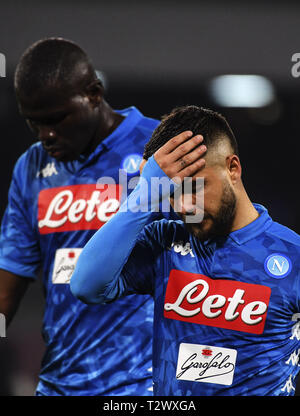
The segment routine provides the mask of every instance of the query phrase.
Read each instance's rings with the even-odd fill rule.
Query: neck
[[[102,100],[101,104],[101,108],[99,108],[99,122],[98,137],[100,141],[109,136],[119,125],[122,121],[123,121],[124,117],[114,111],[113,110],[105,100]]]
[[[246,192],[244,188],[242,188],[238,195],[236,209],[236,213],[234,221],[232,227],[231,231],[235,231],[244,227],[249,224],[255,220],[260,216],[258,212],[253,205]]]
[[[107,137],[117,128],[122,121],[123,121],[124,117],[114,111],[105,100],[102,100],[100,105],[98,109],[98,125],[94,135],[87,149],[86,153],[90,153]]]

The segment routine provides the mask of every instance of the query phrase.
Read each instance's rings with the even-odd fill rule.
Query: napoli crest
[[[268,275],[272,277],[277,279],[281,279],[285,277],[291,272],[292,268],[292,264],[289,258],[285,255],[277,253],[273,253],[273,254],[267,257],[264,264],[265,271],[266,271]]]
[[[124,158],[124,159],[122,163],[122,169],[126,171],[127,173],[132,174],[138,172],[142,160],[142,156],[139,154],[131,154]]]

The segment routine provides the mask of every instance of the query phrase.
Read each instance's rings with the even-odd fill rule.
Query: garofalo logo
[[[4,314],[0,313],[0,338],[5,337],[6,337],[6,319]]]
[[[0,77],[6,77],[6,59],[4,54],[0,53]]]

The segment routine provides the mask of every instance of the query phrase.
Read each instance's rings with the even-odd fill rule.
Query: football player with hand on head
[[[195,106],[185,106],[174,110],[161,121],[145,148],[141,177],[139,183],[114,217],[100,229],[86,245],[80,257],[71,280],[71,292],[85,303],[104,304],[134,293],[153,295],[155,306],[154,319],[153,362],[154,394],[164,396],[215,396],[219,395],[282,396],[294,395],[296,377],[299,370],[297,356],[300,345],[298,317],[300,309],[299,297],[300,285],[300,237],[296,233],[271,219],[266,208],[251,201],[242,182],[241,167],[236,139],[226,119],[214,111]],[[169,201],[183,221],[153,220],[160,200]],[[169,189],[162,187],[158,197],[152,197],[153,189],[150,184],[157,179],[169,179]],[[119,250],[113,253],[103,247],[105,241],[111,245],[119,244]],[[126,240],[120,237],[126,233]]]

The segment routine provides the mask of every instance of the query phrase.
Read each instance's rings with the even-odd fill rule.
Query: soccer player
[[[2,223],[0,251],[0,312],[5,314],[7,322],[11,321],[19,303],[29,284],[36,279],[41,268],[46,301],[42,334],[46,344],[36,395],[152,395],[152,345],[153,301],[151,297],[132,296],[122,299],[112,306],[88,306],[74,298],[70,291],[69,280],[82,248],[94,233],[117,211],[129,181],[137,175],[145,145],[159,121],[144,116],[134,107],[121,110],[113,110],[104,97],[104,87],[97,77],[92,63],[83,50],[71,41],[60,38],[49,38],[38,41],[25,51],[18,64],[15,75],[15,90],[21,114],[26,120],[38,141],[25,152],[16,163],[9,192],[8,204]],[[118,246],[110,246],[111,253],[117,250]]]
[[[272,220],[265,207],[251,202],[242,183],[241,168],[235,136],[224,117],[213,111],[192,105],[176,109],[163,119],[145,148],[145,162],[139,184],[115,216],[96,233],[84,248],[71,281],[71,291],[84,302],[97,303],[111,302],[131,293],[152,294],[155,303],[154,330],[154,395],[208,396],[227,395],[285,396],[294,394],[296,376],[299,370],[298,362],[300,342],[298,317],[300,309],[299,298],[300,273],[299,269],[300,241],[299,235]],[[156,196],[148,202],[153,190],[150,185],[154,178],[170,178],[170,202],[184,221],[168,221],[164,219],[145,225],[153,217],[159,200]],[[185,177],[192,178],[191,194],[180,192],[180,183],[187,185]],[[112,253],[103,245],[110,244],[121,244],[119,250]],[[161,187],[159,198],[168,198],[166,188]],[[200,196],[204,180],[204,203]],[[145,205],[152,210],[146,213]],[[126,231],[126,239],[121,238]]]

